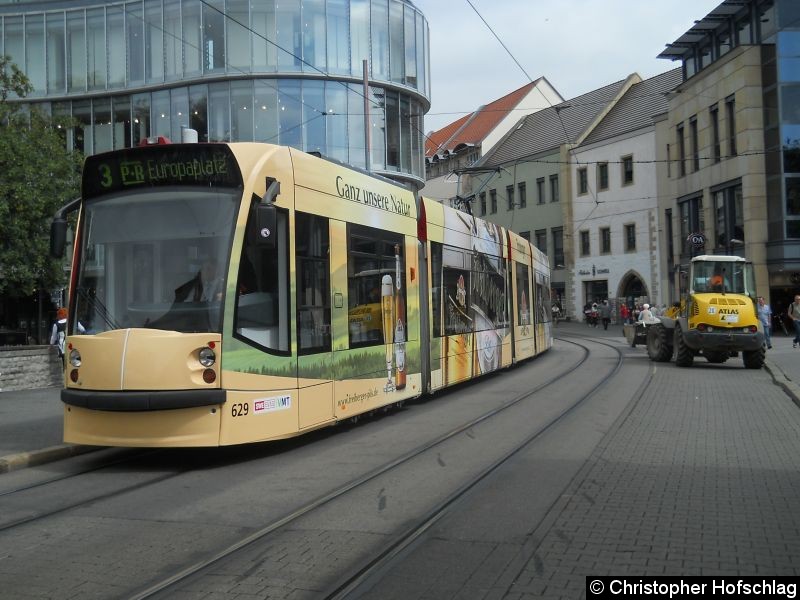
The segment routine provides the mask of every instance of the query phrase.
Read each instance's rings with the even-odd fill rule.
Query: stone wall
[[[51,346],[9,346],[0,348],[0,392],[50,387],[63,385],[62,364],[58,357],[56,349]]]

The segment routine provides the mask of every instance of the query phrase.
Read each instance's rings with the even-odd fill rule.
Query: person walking
[[[599,308],[599,313],[603,324],[604,330],[607,330],[608,326],[610,322],[611,312],[611,308],[606,298],[602,303]]]
[[[793,348],[797,348],[800,343],[800,294],[794,296],[794,302],[788,306],[787,314],[793,325],[795,333],[795,336],[793,340]]]
[[[771,307],[767,304],[762,296],[758,296],[758,300],[757,310],[758,314],[758,318],[762,325],[764,332],[766,345],[768,349],[772,349],[771,340],[771,330],[772,314]]]
[[[52,327],[50,339],[50,345],[56,346],[59,358],[63,360],[65,352],[66,327],[67,323],[67,310],[62,307],[57,309],[57,317]]]
[[[630,313],[627,304],[623,303],[620,308],[620,318],[622,323],[627,325],[629,321],[629,317]]]

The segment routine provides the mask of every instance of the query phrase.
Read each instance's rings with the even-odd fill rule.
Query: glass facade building
[[[42,0],[0,3],[0,52],[10,57],[27,75],[35,90],[23,102],[52,114],[71,115],[77,123],[66,135],[68,145],[89,154],[136,145],[144,137],[162,135],[178,142],[183,127],[198,130],[199,141],[255,141],[288,145],[322,154],[362,168],[367,166],[366,139],[370,138],[369,165],[373,171],[420,187],[424,180],[423,115],[430,107],[429,31],[427,20],[410,0],[140,0],[120,2]],[[364,97],[362,60],[369,62],[367,103]]]

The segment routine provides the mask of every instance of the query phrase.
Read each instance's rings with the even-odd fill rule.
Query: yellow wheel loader
[[[765,337],[757,316],[755,282],[752,264],[737,256],[702,255],[692,258],[686,289],[680,300],[660,318],[660,323],[647,327],[647,349],[649,358],[654,361],[669,362],[675,354],[676,366],[691,367],[695,356],[703,356],[710,363],[722,363],[741,352],[745,368],[760,369],[765,361]]]

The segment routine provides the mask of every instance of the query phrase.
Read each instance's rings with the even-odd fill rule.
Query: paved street
[[[800,575],[800,409],[779,389],[726,369],[695,370],[676,381],[676,367],[658,368],[653,382],[607,435],[550,515],[550,522],[535,533],[541,540],[533,555],[515,579],[511,597],[577,597],[583,592],[585,575]],[[795,372],[800,351],[791,349],[790,339],[779,339],[773,348],[771,369],[776,370],[776,355],[787,371]]]
[[[478,587],[459,588],[470,597],[546,598],[583,596],[586,575],[800,575],[800,417],[795,382],[800,380],[800,349],[792,349],[791,337],[774,337],[765,372],[744,370],[737,357],[724,365],[709,365],[699,358],[695,369],[679,369],[671,364],[657,364],[652,382],[623,411],[541,522],[534,523],[525,547],[501,564],[479,566],[470,581],[486,581]],[[6,471],[26,466],[19,456],[38,457],[42,448],[71,448],[61,444],[61,406],[57,389],[0,393],[0,455],[6,455]],[[620,327],[591,328],[579,323],[560,323],[554,335],[587,336],[624,344]],[[493,513],[502,499],[511,497],[500,480],[491,491],[497,502],[482,503]],[[416,597],[439,597],[441,582],[435,580]],[[644,348],[636,347],[627,360],[647,361]],[[405,594],[409,588],[402,572],[384,583],[401,580]],[[470,512],[472,521],[489,522],[489,516]],[[556,463],[563,458],[556,453],[538,457]],[[450,541],[446,535],[436,535],[439,544]],[[519,523],[520,532],[529,524]]]

